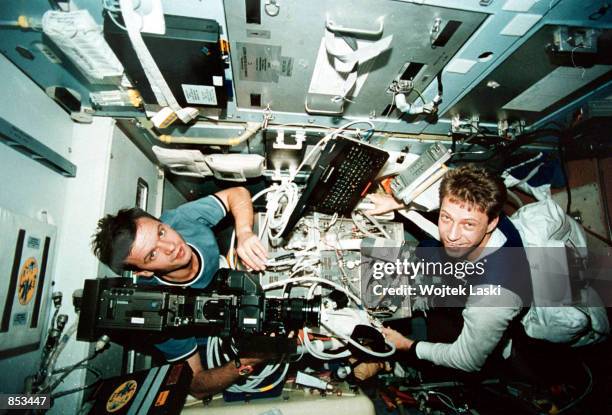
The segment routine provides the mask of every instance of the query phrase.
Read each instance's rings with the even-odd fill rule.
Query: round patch
[[[36,259],[33,257],[29,257],[23,265],[19,275],[19,282],[18,297],[20,304],[27,305],[31,300],[34,294],[39,270]]]
[[[125,382],[115,389],[109,398],[106,405],[106,410],[110,413],[115,412],[119,410],[129,403],[129,402],[137,391],[137,382],[133,380],[130,380]]]

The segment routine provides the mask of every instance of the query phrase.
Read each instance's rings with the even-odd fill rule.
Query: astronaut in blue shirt
[[[125,270],[131,270],[140,277],[151,278],[150,283],[198,288],[205,288],[211,281],[219,267],[219,250],[212,228],[229,212],[234,216],[237,245],[237,253],[244,265],[256,271],[265,270],[266,250],[252,230],[253,222],[253,209],[249,191],[241,186],[221,191],[166,212],[158,220],[139,208],[122,209],[115,215],[108,215],[100,220],[92,244],[95,255],[118,274]],[[156,346],[162,351],[169,362],[186,359],[194,373],[190,393],[199,398],[217,393],[238,380],[245,370],[236,367],[234,361],[219,368],[204,370],[197,349],[197,342],[195,338],[171,339]],[[242,365],[246,367],[259,363],[261,359],[250,359],[240,358]]]

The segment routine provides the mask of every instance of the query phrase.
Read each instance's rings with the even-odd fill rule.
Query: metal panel
[[[545,49],[553,40],[553,34],[557,27],[553,25],[545,25],[475,87],[443,116],[450,117],[458,115],[464,119],[477,114],[481,122],[495,123],[499,120],[517,121],[523,120],[530,124],[555,111],[612,78],[612,66],[597,65],[592,68],[584,68],[580,65],[578,50],[573,57],[577,63],[574,67],[560,67],[550,62]],[[546,91],[548,89],[560,95],[561,99],[557,99]],[[572,84],[578,85],[582,80],[585,85],[570,90]],[[567,81],[562,84],[563,76]]]
[[[67,177],[75,177],[77,169],[75,165],[51,149],[1,117],[0,118],[0,141],[51,169]]]
[[[327,19],[333,20],[338,25],[368,30],[377,28],[379,18],[384,21],[383,37],[393,35],[391,48],[373,60],[367,79],[358,94],[345,104],[342,116],[349,117],[379,116],[392,101],[392,93],[386,90],[392,81],[401,75],[410,61],[425,65],[414,78],[415,88],[422,91],[434,80],[436,75],[482,22],[488,14],[387,0],[329,1],[319,1],[316,6],[309,2],[282,2],[276,16],[262,3],[261,24],[247,23],[245,0],[225,0],[226,16],[237,102],[237,106],[244,109],[263,109],[269,104],[274,111],[301,113],[305,111],[304,98],[307,94],[313,74]],[[432,48],[430,41],[430,33],[437,18],[441,19],[441,33],[450,20],[461,23],[445,45]],[[261,57],[260,62],[266,59],[267,71],[261,71],[258,76],[240,74],[246,68],[243,50],[250,56]]]

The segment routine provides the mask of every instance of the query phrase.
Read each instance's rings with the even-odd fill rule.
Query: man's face
[[[130,252],[125,262],[142,270],[136,273],[142,276],[151,276],[155,273],[165,275],[189,265],[192,257],[192,250],[185,242],[181,236],[171,227],[157,220],[146,217],[137,219],[137,229],[135,238]]]
[[[451,201],[450,197],[445,196],[441,203],[438,225],[440,235],[440,239],[444,246],[447,255],[454,258],[461,258],[466,257],[471,260],[470,255],[476,248],[485,246],[488,241],[490,234],[497,226],[498,218],[495,218],[489,222],[487,214],[475,206],[456,200]]]

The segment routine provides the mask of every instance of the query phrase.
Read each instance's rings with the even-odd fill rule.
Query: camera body
[[[218,271],[211,285],[203,290],[146,284],[135,284],[128,278],[85,279],[77,336],[77,340],[94,341],[104,333],[117,343],[158,342],[168,338],[219,336],[241,340],[250,349],[259,347],[255,338],[273,333],[282,335],[307,325],[318,326],[320,317],[320,296],[310,300],[301,298],[266,298],[257,276],[241,271],[223,269]],[[264,350],[270,346],[268,342],[259,343]]]

